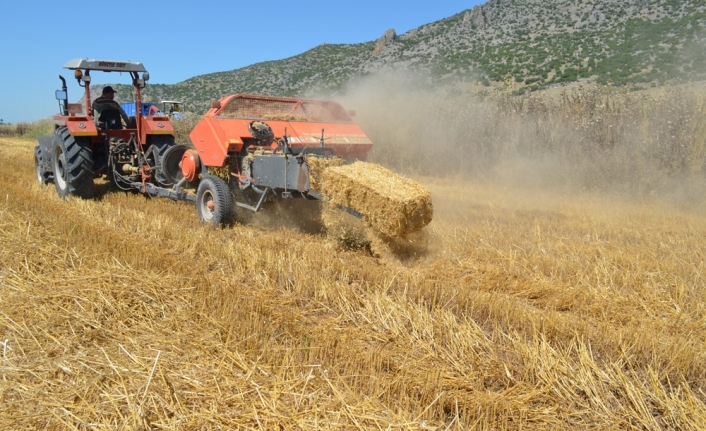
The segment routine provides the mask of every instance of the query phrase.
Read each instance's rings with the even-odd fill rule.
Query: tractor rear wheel
[[[202,222],[217,225],[226,224],[231,220],[232,214],[232,198],[227,183],[221,178],[211,175],[205,175],[198,186],[196,203],[198,216]]]
[[[78,196],[84,198],[89,198],[93,196],[94,186],[93,158],[89,143],[82,139],[78,141],[69,133],[67,127],[59,127],[55,132],[55,136],[52,163],[55,187],[60,197],[64,198],[69,195]]]
[[[148,158],[152,166],[160,166],[155,171],[155,180],[160,186],[170,188],[181,178],[177,178],[181,173],[179,165],[181,161],[181,156],[188,147],[181,145],[176,145],[174,139],[174,135],[156,135],[151,138],[151,145],[148,151]]]
[[[46,185],[50,180],[51,174],[44,169],[43,163],[44,161],[44,156],[40,145],[35,147],[35,166],[36,176],[39,183],[42,186]]]

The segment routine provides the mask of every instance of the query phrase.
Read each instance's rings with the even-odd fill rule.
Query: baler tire
[[[201,222],[217,225],[221,225],[229,223],[232,217],[232,197],[227,183],[221,178],[211,175],[206,175],[201,180],[198,187],[196,203],[198,216]]]
[[[38,145],[35,149],[35,166],[36,176],[40,186],[44,186],[50,181],[51,177],[50,173],[46,172],[43,166],[43,156],[41,146]]]
[[[72,195],[87,199],[92,197],[94,192],[94,178],[92,153],[88,143],[82,140],[78,141],[69,133],[67,127],[59,127],[55,132],[55,139],[52,162],[54,182],[58,195],[63,198]]]

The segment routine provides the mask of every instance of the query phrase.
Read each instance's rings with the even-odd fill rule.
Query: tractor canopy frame
[[[98,132],[92,117],[91,96],[91,71],[108,72],[124,72],[130,75],[135,92],[136,106],[141,106],[141,92],[149,78],[149,74],[141,62],[91,59],[81,58],[70,60],[65,63],[63,68],[74,71],[74,77],[78,83],[85,91],[85,105],[82,110],[80,104],[70,104],[65,102],[65,107],[63,115],[54,116],[54,120],[63,125],[67,126],[71,134],[75,136],[98,136]],[[145,117],[140,110],[136,110],[136,129],[135,138],[140,146],[145,145],[148,135],[159,134],[173,134],[173,128],[166,117]],[[114,130],[109,134],[128,139],[130,134],[129,129]],[[62,97],[66,97],[66,88],[64,84]]]

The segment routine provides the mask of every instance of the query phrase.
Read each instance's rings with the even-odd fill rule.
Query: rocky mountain
[[[706,79],[706,3],[701,0],[489,0],[484,4],[400,35],[390,28],[378,40],[360,44],[342,45],[323,44],[292,58],[255,64],[237,70],[201,75],[173,85],[149,85],[144,93],[148,100],[178,99],[187,102],[187,107],[198,113],[205,111],[210,101],[228,94],[243,92],[286,95],[337,94],[352,79],[387,69],[399,68],[424,74],[433,85],[476,81],[488,86],[505,85],[520,93],[587,79],[618,85],[644,86],[662,82]],[[129,96],[129,87],[120,87],[119,96]]]

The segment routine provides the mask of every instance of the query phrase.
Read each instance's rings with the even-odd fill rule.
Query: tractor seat
[[[102,110],[98,119],[97,127],[100,129],[122,129],[122,125],[120,112],[116,109],[106,109]]]

